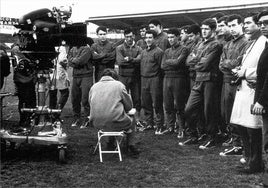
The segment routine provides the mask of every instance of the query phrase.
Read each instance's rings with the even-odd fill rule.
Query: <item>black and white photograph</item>
[[[0,0],[0,127],[1,148],[0,167],[0,187],[7,188],[20,187],[24,188],[107,187],[135,187],[145,188],[153,187],[212,188],[219,187],[264,188],[268,187],[268,1],[264,0],[110,0],[93,1],[88,0]]]

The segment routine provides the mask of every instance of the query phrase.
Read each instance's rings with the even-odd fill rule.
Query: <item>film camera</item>
[[[71,8],[67,9],[59,8],[54,7],[52,10],[45,8],[36,10],[24,15],[19,19],[19,23],[14,27],[20,29],[17,35],[19,39],[19,47],[22,54],[36,64],[35,69],[40,70],[45,70],[53,67],[52,60],[56,58],[57,54],[55,50],[55,47],[60,45],[62,40],[66,41],[67,44],[71,46],[82,45],[87,42],[87,38],[86,23],[70,23],[66,21],[70,18],[72,12]]]

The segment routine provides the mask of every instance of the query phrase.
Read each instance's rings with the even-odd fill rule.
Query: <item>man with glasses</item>
[[[259,60],[257,70],[257,80],[256,87],[255,100],[255,104],[253,108],[253,114],[260,115],[262,115],[263,119],[263,147],[266,154],[266,159],[268,159],[268,62],[267,64],[268,56],[268,40],[267,40],[265,46],[265,48],[262,53]],[[268,37],[268,11],[262,11],[258,16],[258,24],[260,28],[262,33],[266,38],[267,39]],[[264,187],[268,187],[268,168],[266,165],[266,169],[263,178],[262,182]]]
[[[261,172],[263,171],[262,148],[262,116],[255,116],[250,113],[250,108],[254,101],[255,90],[256,86],[257,74],[256,74],[258,62],[261,54],[264,49],[267,38],[263,36],[258,25],[257,26],[258,20],[257,15],[253,13],[246,16],[244,20],[244,32],[248,35],[250,40],[250,44],[243,56],[243,58],[240,66],[232,70],[235,76],[241,80],[237,88],[232,111],[230,121],[230,123],[236,125],[242,141],[243,143],[245,159],[246,159],[246,165],[242,165],[241,168],[239,167],[238,171],[242,173],[251,174]]]

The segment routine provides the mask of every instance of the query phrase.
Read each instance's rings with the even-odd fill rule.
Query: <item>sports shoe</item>
[[[161,128],[156,128],[155,133],[155,135],[161,135]]]
[[[229,135],[228,134],[223,132],[219,132],[216,137],[216,142],[220,144],[225,143],[228,139],[229,141]]]
[[[227,147],[232,146],[233,142],[233,138],[232,137],[230,138],[224,142],[223,141],[222,146]]]
[[[194,137],[192,137],[183,142],[179,142],[178,145],[182,146],[189,145],[197,144],[198,143],[198,139]]]
[[[207,141],[208,137],[208,135],[206,134],[202,134],[199,138],[198,136],[198,141],[199,143],[203,143],[203,142]]]
[[[154,126],[150,124],[145,123],[145,130],[144,128],[145,132],[147,130],[153,130],[154,128]]]
[[[214,139],[210,139],[210,140],[203,144],[199,146],[199,149],[203,149],[202,150],[214,148],[216,145],[216,143]]]
[[[243,151],[242,147],[234,147],[226,151],[222,152],[221,151],[219,155],[222,156],[241,156],[242,155],[242,151]]]
[[[240,159],[240,163],[244,165],[248,162],[247,161],[245,157],[243,157]]]
[[[178,132],[177,138],[180,139],[184,138],[185,137],[185,133],[183,129],[180,129],[176,132]]]
[[[137,131],[141,132],[145,130],[145,127],[141,121],[137,121],[136,123],[136,127]]]
[[[168,128],[164,127],[160,129],[160,135],[167,134],[169,134],[173,132],[173,128],[171,127]]]
[[[71,125],[73,127],[79,126],[80,124],[80,118],[75,118],[77,119],[74,119]]]
[[[89,119],[90,118],[86,117],[80,127],[80,129],[85,129],[83,128],[89,127],[90,123]]]

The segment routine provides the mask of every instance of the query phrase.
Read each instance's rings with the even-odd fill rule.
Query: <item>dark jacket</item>
[[[169,43],[167,34],[165,32],[161,32],[160,35],[159,33],[155,39],[155,45],[157,46],[164,51],[171,46],[170,45]]]
[[[132,46],[127,45],[125,41],[123,44],[119,45],[116,49],[116,61],[119,66],[119,75],[124,76],[140,76],[139,72],[140,70],[140,65],[141,55],[142,49],[134,43]],[[128,57],[129,59],[128,61],[123,58]]]
[[[199,38],[195,39],[197,40],[192,41],[192,43],[187,46],[189,54],[187,57],[186,61],[186,65],[188,68],[189,72],[189,76],[193,79],[195,78],[196,73],[194,69],[195,64],[197,63],[196,61],[192,61],[196,56],[197,51],[198,47],[202,42],[202,38],[201,37]]]
[[[80,47],[72,47],[68,55],[68,62],[69,66],[73,67],[73,77],[90,77],[93,75],[93,71],[91,59],[92,55],[90,48],[91,47],[86,46],[82,46]]]
[[[244,52],[245,52],[248,42],[248,41],[243,34],[236,39],[234,39],[226,43],[223,48],[223,52],[221,56],[221,59],[219,64],[219,68],[223,74],[223,81],[226,82],[230,83],[233,78],[232,69],[240,65],[242,61]]]
[[[219,66],[220,56],[222,52],[222,46],[213,36],[211,39],[210,37],[207,41],[203,41],[198,47],[196,56],[192,61],[197,64],[193,67],[196,72],[196,81],[217,81],[220,73],[218,66]]]
[[[10,61],[8,56],[5,50],[4,49],[0,49],[0,57],[1,71],[0,76],[1,74],[0,87],[1,85],[0,89],[2,88],[4,80],[4,77],[7,77],[10,73]]]
[[[140,69],[142,78],[143,77],[154,77],[162,75],[161,68],[161,64],[162,58],[164,53],[160,48],[153,44],[150,48],[146,48],[146,49],[142,51],[141,56],[141,69]]]
[[[257,102],[264,106],[265,107],[267,113],[268,107],[268,42],[266,42],[266,44],[265,48],[262,53],[259,60],[257,68],[257,79],[255,95],[255,102]]]
[[[166,77],[185,77],[188,73],[185,63],[186,57],[187,59],[188,52],[187,48],[179,43],[176,44],[166,50],[162,59],[161,67],[164,71],[165,78]]]
[[[111,42],[107,40],[104,43],[99,40],[97,40],[96,43],[93,44],[91,48],[92,49],[92,53],[93,61],[95,65],[99,70],[103,70],[106,68],[114,68],[115,61],[116,57],[115,47],[112,42]]]
[[[220,35],[218,35],[216,36],[216,40],[223,46],[228,42],[232,40],[233,38],[233,36],[229,33],[226,34],[218,36]]]
[[[142,48],[143,51],[147,46],[147,45],[144,39],[141,39],[137,41],[136,45]]]

